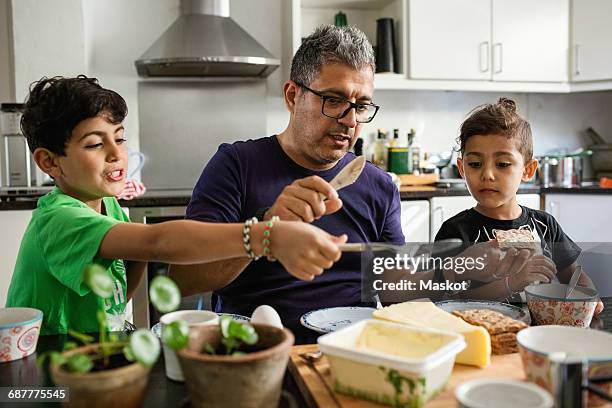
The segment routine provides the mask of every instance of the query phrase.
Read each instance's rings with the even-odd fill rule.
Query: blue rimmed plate
[[[220,317],[223,316],[228,316],[232,317],[232,319],[242,322],[250,322],[250,318],[242,315],[230,313],[217,313]],[[152,332],[159,338],[161,338],[161,332],[163,324],[160,322],[156,323],[151,329]]]
[[[308,312],[301,316],[300,321],[303,326],[322,334],[329,333],[335,331],[352,324],[372,317],[372,313],[377,309],[366,307],[335,307],[331,308],[320,309]]]
[[[531,318],[528,310],[509,304],[496,301],[478,300],[446,300],[444,301],[436,302],[435,305],[450,313],[454,311],[461,311],[477,309],[488,309],[502,314],[517,320],[525,322],[527,324],[531,324]]]

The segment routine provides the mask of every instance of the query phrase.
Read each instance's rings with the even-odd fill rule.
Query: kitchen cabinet
[[[612,242],[612,213],[610,210],[612,207],[612,195],[565,194],[545,194],[545,210],[554,217],[555,217],[566,234],[576,242]]]
[[[334,24],[334,16],[340,11],[346,14],[348,24],[359,27],[366,35],[373,46],[376,46],[376,20],[380,18],[393,18],[394,22],[396,68],[398,73],[377,74],[376,83],[390,79],[392,84],[388,87],[393,88],[394,80],[400,80],[404,78],[406,51],[406,0],[291,0],[284,6],[289,8],[287,17],[291,22],[291,49],[285,49],[284,59],[289,62],[301,44],[303,38],[311,34],[321,24]]]
[[[537,2],[526,0],[409,0],[409,36],[410,46],[409,77],[416,79],[443,79],[542,82],[567,82],[569,0],[541,0]]]
[[[4,307],[6,302],[7,294],[21,242],[23,236],[31,218],[32,210],[11,210],[7,211],[0,211],[0,225],[2,228],[2,245],[0,245],[0,307]]]
[[[577,0],[542,0],[535,2],[527,0],[292,0],[284,3],[284,17],[291,23],[284,26],[284,34],[292,39],[283,50],[283,60],[290,61],[300,45],[303,37],[311,33],[319,24],[333,24],[335,15],[339,10],[345,12],[349,24],[357,26],[365,32],[372,44],[376,45],[376,19],[386,17],[394,18],[397,67],[397,73],[376,74],[375,84],[377,90],[431,90],[562,93],[607,90],[612,89],[612,55],[608,51],[608,40],[611,36],[610,29],[604,20],[610,15],[612,4],[606,0],[581,1]],[[570,64],[578,68],[579,74],[570,74]],[[284,65],[284,78],[288,78],[288,64]]]
[[[612,212],[612,194],[608,195],[600,194],[596,195],[580,194],[546,194],[544,198],[546,211],[556,218],[564,232],[575,242],[580,246],[583,252],[578,261],[592,280],[601,296],[612,296],[612,279],[610,279],[610,266],[612,262]]]
[[[406,242],[415,242],[420,243],[429,242],[430,238],[429,226],[430,222],[430,204],[428,200],[415,200],[411,201],[401,201],[401,223],[402,229]]]
[[[612,54],[609,50],[612,33],[612,25],[609,20],[612,15],[612,3],[608,0],[573,0],[571,5],[572,15],[572,53],[571,76],[572,81],[577,82],[605,80],[612,80]]]
[[[430,239],[433,241],[437,233],[440,229],[444,221],[448,220],[462,211],[473,207],[478,203],[470,196],[456,196],[454,197],[434,197],[430,200],[431,204],[431,209],[430,222],[431,228]],[[517,194],[517,202],[521,205],[535,209],[540,209],[540,198],[539,194]]]

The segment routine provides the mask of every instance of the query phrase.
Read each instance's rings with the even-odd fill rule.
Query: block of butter
[[[491,348],[490,334],[482,327],[472,325],[457,317],[439,308],[429,301],[409,301],[388,306],[373,313],[374,318],[407,324],[418,327],[424,327],[453,332],[463,335],[467,344],[466,348],[456,356],[456,363],[472,365],[479,367],[485,367],[490,364]]]

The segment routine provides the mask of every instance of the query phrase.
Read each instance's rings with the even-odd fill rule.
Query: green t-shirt
[[[98,213],[82,202],[64,193],[57,187],[40,199],[22,241],[8,293],[6,307],[33,307],[44,312],[41,334],[65,334],[69,328],[81,332],[98,332],[96,312],[99,308],[105,310],[111,331],[120,329],[125,317],[127,278],[123,261],[97,258],[99,247],[106,233],[115,225],[129,220],[114,197],[103,197],[103,207],[107,215]],[[83,284],[82,275],[85,266],[93,261],[105,267],[114,280],[114,293],[109,299],[100,299]]]

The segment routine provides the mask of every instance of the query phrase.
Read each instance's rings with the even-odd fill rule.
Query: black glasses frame
[[[314,90],[298,82],[294,81],[297,85],[303,88],[317,96],[321,98],[323,102],[321,108],[321,112],[324,116],[335,119],[342,119],[349,113],[351,109],[355,109],[357,112],[357,108],[364,106],[371,106],[375,108],[374,113],[365,121],[361,121],[356,118],[356,123],[367,123],[371,122],[376,115],[381,106],[371,103],[364,104],[362,103],[355,103],[340,97],[329,95],[325,95],[320,92]],[[339,116],[332,116],[325,114],[324,110],[325,104],[329,99],[334,99],[341,100],[349,104],[349,107]]]

